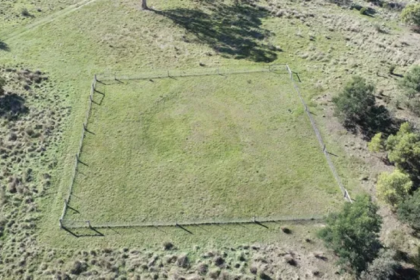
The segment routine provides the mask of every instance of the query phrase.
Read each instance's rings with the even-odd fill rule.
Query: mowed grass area
[[[132,81],[99,86],[98,90],[105,95],[96,93],[95,100],[101,105],[94,105],[88,126],[89,132],[85,139],[77,176],[70,204],[71,208],[65,218],[69,220],[88,220],[92,223],[145,222],[181,222],[205,219],[220,220],[259,217],[298,217],[324,214],[343,200],[329,170],[309,122],[287,74],[258,73],[225,76],[213,76]]]

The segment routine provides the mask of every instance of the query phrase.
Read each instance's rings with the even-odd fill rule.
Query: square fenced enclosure
[[[322,214],[342,203],[341,194],[329,169],[306,114],[288,75],[271,72],[261,73],[135,80],[120,80],[102,84],[98,83],[85,137],[69,206],[64,220],[73,221],[88,220],[97,224],[114,223],[138,223],[183,222],[205,220],[221,220],[225,221],[258,217],[308,217]]]

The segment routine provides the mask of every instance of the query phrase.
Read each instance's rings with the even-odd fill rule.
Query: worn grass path
[[[85,6],[97,1],[98,0],[83,0],[66,8],[62,10],[56,12],[33,22],[23,27],[19,27],[11,30],[6,30],[0,33],[0,38],[5,41],[9,41],[12,40],[17,39],[29,32],[33,31],[39,27],[40,27],[53,22],[82,8]]]

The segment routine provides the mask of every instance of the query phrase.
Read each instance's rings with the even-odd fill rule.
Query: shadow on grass
[[[29,108],[24,105],[25,101],[26,100],[22,97],[14,93],[10,93],[12,94],[8,94],[1,96],[0,97],[0,117],[6,118],[10,120],[14,120],[19,118],[21,115],[26,114],[29,112]]]
[[[0,40],[0,51],[10,51],[10,49],[6,43]]]
[[[214,49],[217,53],[231,58],[240,59],[245,59],[257,62],[271,62],[277,59],[277,51],[282,51],[264,42],[272,35],[269,30],[262,28],[262,19],[269,16],[269,11],[263,8],[245,4],[229,5],[219,1],[203,1],[199,8],[194,9],[184,8],[179,8],[162,11],[151,10],[155,13],[170,19],[176,24],[184,28],[195,37],[192,41],[205,44]],[[188,38],[184,37],[184,41],[189,42]]]
[[[105,235],[93,227],[80,229],[74,230],[65,227],[61,228],[73,236],[77,238],[82,237],[101,237],[105,236]]]
[[[363,137],[363,139],[368,141],[377,133],[382,132],[385,137],[394,134],[398,131],[400,126],[404,122],[401,120],[393,117],[390,113],[385,107],[381,105],[382,106],[373,106],[363,119],[361,119],[356,122],[346,122],[344,125],[345,128],[355,134],[360,133]]]

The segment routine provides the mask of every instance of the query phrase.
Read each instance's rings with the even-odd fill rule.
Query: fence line
[[[209,68],[201,68],[185,70],[164,70],[153,72],[149,72],[131,76],[126,75],[122,75],[118,76],[117,72],[105,74],[106,73],[98,74],[98,81],[111,81],[136,80],[159,79],[167,78],[186,77],[213,76],[218,75],[227,75],[238,74],[257,73],[272,72],[279,69],[283,70],[284,68],[279,66],[287,66],[284,64],[274,64],[276,65],[264,66],[244,67],[238,66],[234,66],[229,68],[225,67]]]
[[[61,216],[60,217],[59,222],[60,228],[63,228],[63,223],[65,215],[67,211],[68,205],[70,201],[72,194],[73,188],[75,181],[77,173],[77,169],[80,159],[81,152],[83,147],[83,140],[84,140],[88,124],[88,122],[91,112],[93,100],[93,95],[96,89],[97,77],[95,74],[93,81],[91,85],[91,89],[89,97],[89,103],[88,108],[83,125],[81,137],[79,143],[78,149],[75,157],[75,161],[74,165],[73,172],[70,182],[69,190],[67,196],[68,197],[64,200],[64,204]]]
[[[70,229],[92,228],[96,229],[115,228],[124,228],[147,227],[175,227],[194,226],[227,225],[252,224],[271,223],[285,222],[302,223],[320,223],[325,219],[321,216],[313,216],[311,217],[254,217],[247,219],[218,220],[201,220],[195,221],[173,222],[150,222],[138,223],[134,222],[126,223],[96,223],[89,221],[77,221],[73,220],[69,221],[63,221],[63,227]]]
[[[96,89],[97,80],[101,82],[115,80],[115,81],[128,80],[156,79],[160,78],[206,76],[215,75],[238,74],[255,73],[272,72],[282,70],[289,74],[292,83],[303,105],[326,159],[331,171],[341,190],[345,199],[350,202],[352,201],[348,192],[344,187],[341,180],[329,155],[320,133],[312,116],[293,77],[293,72],[287,64],[277,64],[266,67],[260,67],[253,69],[248,68],[244,69],[236,68],[227,72],[225,68],[190,70],[167,70],[158,74],[154,73],[147,73],[136,76],[121,76],[117,77],[116,72],[112,77],[108,77],[104,74],[94,76],[89,97],[89,104],[85,119],[83,123],[83,128],[78,151],[76,155],[73,173],[67,198],[65,199],[62,214],[59,221],[61,228],[67,228],[71,229],[82,228],[119,228],[142,227],[176,227],[200,225],[214,225],[243,224],[275,222],[300,222],[321,221],[324,219],[320,216],[306,217],[254,217],[250,219],[218,220],[210,220],[190,221],[178,223],[176,222],[120,223],[109,223],[97,224],[90,221],[86,221],[64,220],[71,197],[74,184],[77,172],[77,168],[82,150],[83,146],[83,142],[88,125],[88,121],[91,114],[94,93]]]
[[[289,71],[290,78],[297,93],[304,107],[306,113],[309,118],[312,127],[317,137],[319,143],[321,147],[323,153],[326,159],[330,169],[337,183],[343,194],[344,199],[350,202],[352,202],[351,198],[348,192],[343,185],[340,176],[339,176],[333,163],[328,152],[325,144],[313,118],[311,113],[306,104],[303,98],[299,88],[296,83],[293,76],[293,73],[288,65],[286,65],[287,69],[288,73]]]

